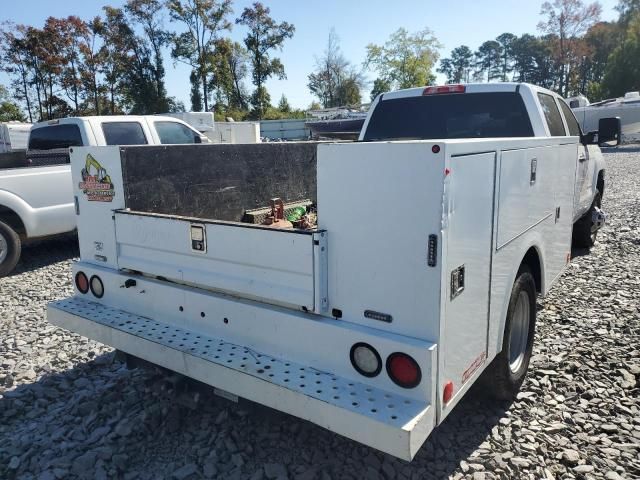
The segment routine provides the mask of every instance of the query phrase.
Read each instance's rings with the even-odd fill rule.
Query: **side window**
[[[566,134],[561,115],[559,110],[553,97],[549,95],[541,93],[538,93],[538,97],[545,116],[550,133],[551,136],[565,136]]]
[[[194,136],[195,138],[196,133],[180,123],[167,121],[159,121],[155,123],[156,130],[162,144],[191,144],[195,143]]]
[[[106,122],[102,124],[102,128],[107,145],[142,145],[148,143],[141,124],[137,122]]]
[[[560,101],[559,104],[568,126],[570,135],[573,136],[581,136],[581,130],[577,120],[576,120],[575,116],[571,110],[564,101]]]

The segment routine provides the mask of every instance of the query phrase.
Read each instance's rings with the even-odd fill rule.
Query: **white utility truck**
[[[595,137],[571,133],[571,124],[556,94],[523,83],[419,88],[385,94],[374,103],[359,143],[272,143],[249,145],[73,148],[71,154],[81,259],[73,267],[75,295],[48,305],[48,321],[145,360],[214,386],[217,393],[231,399],[242,397],[278,409],[405,460],[411,460],[432,430],[444,419],[483,372],[490,392],[499,397],[513,397],[525,377],[533,345],[537,294],[545,295],[570,260],[576,173],[584,143]],[[102,178],[84,170],[87,157],[100,163]],[[599,141],[610,140],[616,134],[602,130]]]
[[[77,227],[69,162],[69,147],[109,145],[200,143],[208,140],[182,121],[167,117],[149,116],[94,116],[90,117],[73,117],[42,122],[34,124],[29,136],[28,147],[23,164],[5,163],[0,158],[0,277],[7,275],[13,270],[19,260],[22,243],[26,240],[45,237],[73,231]]]

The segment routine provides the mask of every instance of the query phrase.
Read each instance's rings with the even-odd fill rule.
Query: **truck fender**
[[[600,192],[602,197],[604,197],[604,179],[606,167],[606,163],[600,148],[594,145],[588,145],[588,153],[594,165],[593,174],[591,181],[591,190],[594,196],[597,188]]]
[[[25,234],[27,238],[30,236],[34,228],[34,221],[33,208],[18,196],[10,192],[4,191],[0,191],[0,209],[8,209],[17,215],[25,229]]]
[[[509,277],[509,283],[502,300],[502,304],[499,306],[500,310],[499,322],[497,332],[498,333],[495,353],[498,354],[502,350],[502,346],[507,313],[512,288],[519,270],[522,265],[528,265],[536,282],[536,291],[543,296],[546,292],[544,252],[539,248],[540,243],[531,243],[525,248],[523,248],[518,258],[522,259],[516,264],[515,262]]]

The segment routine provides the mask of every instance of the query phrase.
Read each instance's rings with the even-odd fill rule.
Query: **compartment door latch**
[[[206,230],[204,225],[194,224],[190,224],[190,230],[191,250],[195,252],[202,253],[206,253],[207,249],[206,236]]]
[[[452,300],[458,296],[464,291],[465,285],[465,266],[461,265],[455,269],[451,272],[450,298]]]

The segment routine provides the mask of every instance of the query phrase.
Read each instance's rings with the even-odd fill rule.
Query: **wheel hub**
[[[509,367],[514,374],[520,369],[525,358],[528,342],[529,333],[530,313],[529,297],[526,291],[521,291],[518,297],[513,315],[510,333],[509,346]]]

